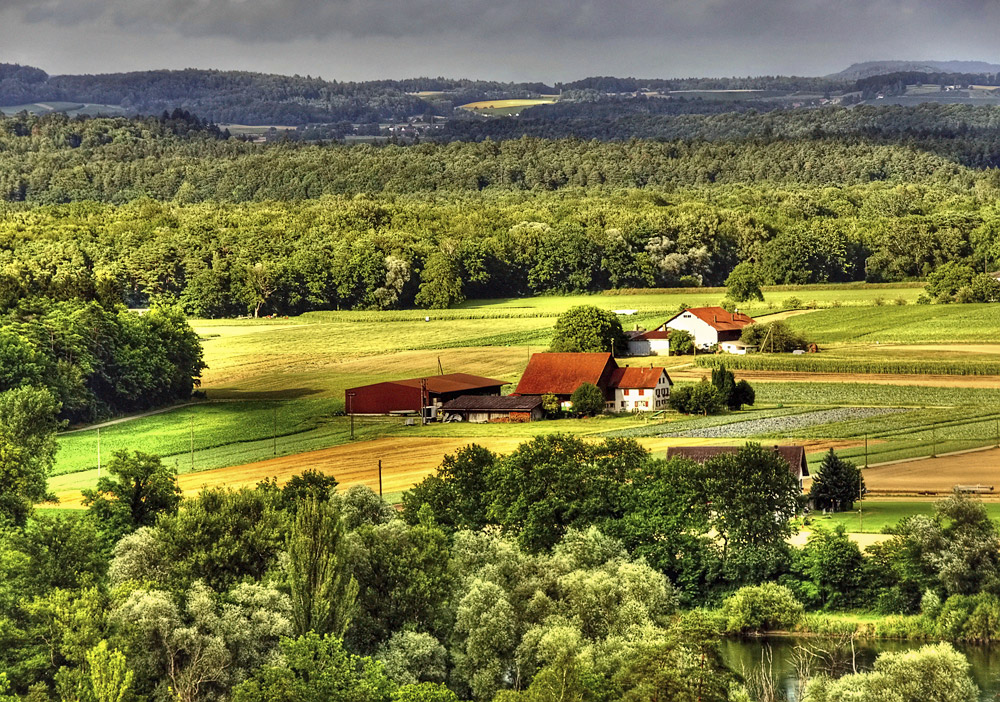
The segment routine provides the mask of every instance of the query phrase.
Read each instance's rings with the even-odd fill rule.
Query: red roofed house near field
[[[724,341],[738,341],[744,327],[754,323],[753,319],[747,315],[737,312],[731,313],[721,307],[688,308],[659,327],[660,332],[670,329],[684,330],[692,334],[698,348],[706,348]]]
[[[349,389],[345,391],[345,409],[348,414],[387,414],[395,412],[420,412],[422,407],[439,407],[449,401],[464,395],[500,395],[504,381],[462,373],[450,374],[383,382]]]
[[[690,447],[670,447],[667,451],[667,458],[686,458],[702,464],[712,457],[722,454],[736,454],[739,450],[740,446],[694,446]],[[781,446],[776,445],[772,447],[789,465],[789,469],[793,476],[797,478],[801,490],[804,477],[810,477],[805,452],[802,446],[787,445]]]
[[[537,353],[532,356],[514,394],[524,396],[554,395],[564,402],[569,400],[572,393],[584,383],[591,383],[603,391],[606,401],[606,409],[610,411],[653,411],[666,407],[671,381],[663,368],[620,368],[610,353]]]
[[[669,330],[658,330],[646,331],[637,329],[626,333],[628,340],[628,355],[635,356],[669,355]]]
[[[615,395],[613,411],[619,412],[630,411],[653,411],[664,409],[668,406],[672,382],[664,367],[652,367],[647,368],[635,367],[618,368],[614,373],[612,379]]]

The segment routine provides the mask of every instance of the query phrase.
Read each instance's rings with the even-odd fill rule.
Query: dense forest
[[[445,307],[463,299],[629,287],[721,284],[738,261],[754,260],[764,284],[863,280],[881,282],[921,278],[946,261],[992,267],[1000,257],[999,171],[987,167],[1000,151],[995,135],[1000,109],[930,106],[678,118],[676,140],[613,142],[524,138],[497,142],[370,146],[280,144],[258,145],[235,141],[187,112],[139,120],[20,116],[0,119],[0,190],[11,203],[0,207],[0,310],[39,294],[58,300],[99,300],[106,296],[141,307],[156,299],[175,300],[195,315],[288,314],[313,309]]]
[[[720,188],[675,192],[574,190],[554,193],[456,193],[446,196],[330,196],[307,202],[220,203],[180,204],[142,200],[124,205],[88,203],[0,210],[0,309],[15,307],[22,298],[42,295],[58,300],[121,300],[141,307],[156,299],[177,300],[193,315],[290,314],[315,309],[386,309],[411,306],[446,307],[468,298],[602,290],[607,288],[721,284],[740,260],[753,260],[764,284],[852,281],[887,282],[921,278],[948,260],[970,264],[978,271],[1000,259],[1000,213],[995,205],[997,189],[985,188],[961,194],[944,187],[875,185],[840,188]]]

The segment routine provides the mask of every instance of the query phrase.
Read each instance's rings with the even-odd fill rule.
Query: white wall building
[[[660,355],[669,356],[669,331],[654,330],[650,331],[643,331],[629,332],[628,349],[629,356],[647,356]]]
[[[731,313],[721,307],[688,308],[659,327],[659,331],[674,330],[685,330],[693,336],[695,344],[698,348],[706,348],[725,341],[738,341],[745,326],[754,323],[751,317],[737,312]]]
[[[609,410],[616,412],[645,411],[655,411],[665,409],[669,406],[670,389],[673,384],[664,368],[660,367],[641,368],[636,366],[616,369],[612,378],[615,395],[613,406],[609,402]]]

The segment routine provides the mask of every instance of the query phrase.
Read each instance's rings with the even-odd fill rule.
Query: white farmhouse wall
[[[684,330],[692,334],[696,345],[700,348],[705,348],[718,343],[718,331],[709,324],[689,312],[684,312],[668,322],[663,327],[670,329]]]

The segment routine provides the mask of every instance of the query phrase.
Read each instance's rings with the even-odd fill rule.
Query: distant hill
[[[854,81],[875,76],[896,73],[962,73],[975,74],[1000,72],[1000,64],[995,64],[979,61],[872,61],[853,64],[845,70],[826,76],[827,79]]]
[[[428,113],[450,114],[454,105],[490,99],[530,98],[555,89],[540,83],[512,83],[434,78],[356,82],[327,81],[317,77],[288,76],[247,72],[190,69],[180,70],[157,70],[111,74],[50,76],[40,69],[10,64],[0,64],[0,107],[60,103],[113,106],[128,114],[157,115],[177,109],[188,111],[216,123],[235,123],[253,125],[303,125],[311,123],[370,123],[403,120]]]

